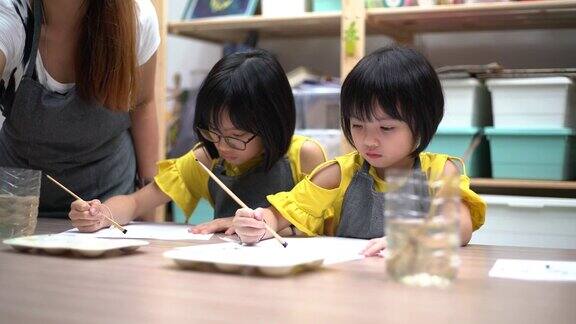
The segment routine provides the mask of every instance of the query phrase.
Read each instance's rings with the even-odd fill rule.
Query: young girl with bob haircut
[[[364,58],[357,64],[344,81],[341,92],[341,123],[346,139],[357,150],[320,165],[310,176],[296,185],[292,190],[268,196],[271,208],[239,209],[234,219],[236,232],[244,243],[254,243],[271,236],[264,226],[264,221],[273,229],[278,231],[292,224],[304,233],[311,236],[320,235],[372,239],[363,253],[367,255],[376,255],[385,247],[384,228],[384,194],[387,190],[387,184],[384,179],[388,171],[394,169],[406,170],[407,175],[412,170],[421,170],[431,182],[449,175],[459,176],[462,205],[460,209],[460,234],[462,246],[469,242],[472,231],[483,225],[486,206],[482,199],[469,188],[470,183],[461,160],[442,154],[423,152],[435,133],[443,115],[444,100],[440,83],[434,69],[424,57],[414,50],[401,47],[390,47],[380,49]]]
[[[265,196],[276,193],[290,190],[317,166],[326,160],[324,152],[318,143],[305,137],[294,135],[295,123],[295,112],[293,95],[285,73],[273,55],[261,50],[231,54],[217,62],[207,76],[201,87],[197,98],[194,127],[201,142],[187,154],[179,158],[158,162],[159,171],[154,182],[133,194],[113,197],[105,202],[117,222],[124,224],[154,208],[172,200],[182,208],[186,215],[190,215],[201,198],[207,199],[214,208],[214,220],[191,228],[192,233],[208,233],[224,231],[228,234],[234,233],[232,218],[239,206],[213,181],[199,163],[204,164],[246,204],[255,208],[269,206]],[[72,203],[69,215],[76,227],[83,232],[94,231],[111,224],[104,216],[100,200],[94,200],[87,203],[80,201]]]

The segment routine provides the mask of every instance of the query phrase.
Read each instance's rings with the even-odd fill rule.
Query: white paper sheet
[[[560,261],[521,260],[509,259],[498,259],[492,268],[489,273],[490,277],[524,280],[545,281],[576,281],[576,262]]]
[[[274,264],[284,264],[286,256],[291,256],[298,255],[304,257],[319,257],[324,259],[323,265],[327,265],[361,259],[365,257],[359,253],[366,247],[368,240],[353,239],[333,237],[311,237],[309,238],[284,238],[288,245],[285,249],[279,242],[274,239],[265,240],[253,246],[240,245],[239,243],[229,242],[231,243],[211,244],[208,248],[217,255],[210,261],[217,262],[218,254],[223,257],[230,258],[230,253],[237,253],[236,259],[249,258],[253,255],[268,255],[269,260],[267,262]],[[188,250],[198,254],[198,246],[182,247],[176,249],[183,250]],[[254,250],[258,250],[258,253],[250,253],[250,249]]]
[[[286,249],[298,250],[301,254],[317,253],[323,256],[325,265],[345,262],[364,258],[364,256],[359,253],[368,245],[368,240],[333,237],[311,237],[307,238],[288,238],[284,239],[289,243]],[[257,243],[260,246],[267,246],[279,249],[285,249],[274,239],[271,239]]]
[[[77,235],[90,237],[109,238],[145,239],[168,240],[209,240],[213,234],[195,234],[188,232],[189,225],[158,223],[149,223],[133,222],[123,227],[128,231],[124,234],[116,228],[106,228],[93,233],[81,233],[75,228],[62,233],[64,235]]]

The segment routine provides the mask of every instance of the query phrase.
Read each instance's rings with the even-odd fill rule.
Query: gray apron
[[[282,157],[267,173],[264,169],[262,163],[246,173],[236,177],[226,176],[222,158],[213,168],[213,173],[250,208],[267,207],[271,205],[265,197],[268,195],[290,190],[295,186],[289,161],[286,157]],[[209,192],[214,202],[214,218],[218,218],[234,216],[237,209],[242,208],[236,202],[225,193],[215,181],[210,178],[208,185]]]
[[[103,200],[111,196],[133,192],[136,172],[135,154],[129,129],[130,125],[130,118],[128,113],[113,112],[98,104],[85,101],[78,96],[75,88],[64,94],[49,91],[37,81],[36,64],[42,17],[42,1],[34,1],[34,33],[30,58],[25,73],[15,94],[12,106],[4,107],[7,117],[0,132],[0,166],[34,169],[38,169],[54,177],[85,200],[97,198]],[[43,177],[42,181],[39,212],[41,216],[66,217],[73,198]]]
[[[339,237],[344,237],[364,239],[370,239],[384,237],[384,215],[385,193],[374,190],[374,180],[369,173],[370,165],[366,160],[360,169],[354,176],[345,194],[342,205],[341,219],[336,234]],[[420,170],[420,160],[417,158],[414,164],[414,170]],[[427,190],[426,192],[418,193],[421,197],[428,194]]]

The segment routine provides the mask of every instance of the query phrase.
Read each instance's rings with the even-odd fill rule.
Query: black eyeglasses
[[[227,145],[234,149],[239,150],[245,150],[248,143],[256,137],[256,133],[246,141],[233,137],[228,136],[224,136],[218,133],[208,130],[200,128],[197,128],[202,137],[208,141],[215,143],[219,143],[222,137],[227,144]]]

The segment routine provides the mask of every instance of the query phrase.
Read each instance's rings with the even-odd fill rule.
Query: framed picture
[[[223,16],[234,15],[254,15],[259,0],[189,0],[182,18],[184,20],[188,19],[203,18]]]

